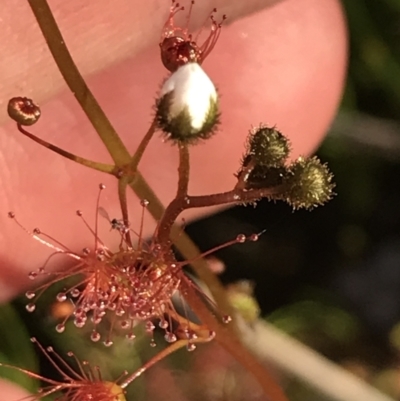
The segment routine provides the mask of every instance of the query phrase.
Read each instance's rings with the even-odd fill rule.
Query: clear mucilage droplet
[[[246,236],[244,234],[240,234],[236,237],[236,241],[240,243],[244,243],[246,240]]]
[[[97,342],[99,341],[101,337],[100,333],[96,332],[98,331],[93,331],[90,336],[90,337],[93,342]]]
[[[25,307],[28,312],[32,312],[36,309],[36,305],[34,303],[30,303],[25,306],[27,307]]]
[[[57,324],[55,328],[58,333],[63,333],[65,330],[65,325],[63,324]]]
[[[177,338],[175,334],[170,332],[167,332],[164,336],[165,340],[169,343],[172,343],[177,341]]]

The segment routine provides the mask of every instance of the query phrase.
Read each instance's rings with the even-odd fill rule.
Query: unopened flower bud
[[[156,115],[159,127],[166,133],[167,137],[177,142],[192,143],[199,139],[207,139],[213,134],[219,121],[218,100],[216,89],[212,81],[197,63],[188,63],[178,68],[164,83],[161,89],[160,96],[156,104]]]
[[[302,208],[311,209],[316,206],[321,205],[330,200],[333,194],[332,189],[336,186],[332,182],[333,177],[326,165],[321,163],[317,157],[305,158],[299,157],[289,168],[290,174],[285,182],[286,192],[284,195],[286,201],[296,209]]]
[[[248,140],[248,154],[252,155],[257,166],[258,165],[268,167],[281,167],[287,159],[290,151],[290,147],[288,139],[280,132],[277,129],[264,126],[260,126],[260,127],[253,129],[250,133]]]

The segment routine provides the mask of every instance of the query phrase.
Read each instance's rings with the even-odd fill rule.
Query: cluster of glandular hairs
[[[59,303],[69,301],[73,307],[71,313],[65,317],[63,321],[56,326],[56,330],[61,333],[65,330],[67,320],[72,317],[76,327],[82,328],[88,324],[92,324],[91,340],[97,342],[103,337],[98,327],[106,317],[110,327],[106,336],[103,341],[106,346],[112,345],[111,332],[115,329],[123,329],[127,331],[126,337],[133,340],[134,336],[133,329],[137,322],[145,322],[146,329],[150,334],[155,328],[154,322],[158,322],[159,326],[165,331],[165,339],[169,342],[176,342],[176,336],[172,331],[172,317],[175,313],[171,298],[177,290],[182,280],[188,280],[184,274],[180,264],[169,262],[158,244],[147,244],[141,240],[136,248],[129,246],[123,238],[118,251],[114,253],[98,240],[94,253],[85,247],[80,255],[69,250],[61,248],[43,239],[46,235],[35,229],[32,235],[57,251],[48,258],[61,253],[78,261],[75,265],[66,271],[55,272],[47,270],[46,265],[28,274],[32,280],[44,275],[52,277],[49,281],[39,287],[34,291],[26,291],[26,297],[31,301],[25,308],[32,313],[35,309],[35,300],[52,285],[73,277],[77,277],[77,282],[70,287],[58,293],[56,298]],[[123,236],[127,234],[119,232]],[[14,214],[9,216],[15,218]]]
[[[61,381],[52,380],[21,368],[4,365],[24,373],[31,377],[41,380],[46,385],[39,390],[37,394],[26,398],[25,400],[37,401],[38,400],[56,393],[62,392],[62,395],[56,398],[57,401],[125,401],[125,392],[118,382],[104,381],[98,367],[91,367],[87,361],[79,361],[71,351],[67,355],[74,361],[77,366],[77,370],[75,370],[50,347],[45,348],[39,344],[35,338],[31,338],[32,342],[36,343],[43,354],[61,377]],[[126,376],[126,371],[121,377]]]
[[[174,72],[181,66],[191,63],[196,63],[201,64],[210,53],[216,44],[220,35],[222,22],[227,18],[224,14],[220,23],[216,22],[213,14],[217,11],[215,7],[210,15],[210,19],[212,24],[209,34],[205,41],[201,45],[197,45],[199,34],[195,37],[189,32],[188,25],[192,13],[192,9],[195,2],[191,0],[187,18],[187,23],[185,27],[180,27],[175,24],[174,18],[178,12],[186,9],[174,0],[172,0],[169,17],[163,28],[160,42],[161,58],[164,65],[169,71]]]

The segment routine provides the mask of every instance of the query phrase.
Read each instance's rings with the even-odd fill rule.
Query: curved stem
[[[116,165],[120,166],[128,164],[131,159],[130,155],[126,148],[90,90],[87,85],[76,66],[68,50],[64,40],[46,0],[28,0],[28,1],[55,61],[64,79],[101,139],[112,157]]]
[[[255,189],[245,191],[241,189],[236,189],[223,193],[198,196],[188,196],[185,192],[185,196],[177,196],[167,207],[159,223],[158,229],[156,235],[158,243],[165,243],[169,246],[169,239],[172,228],[178,216],[186,209],[213,206],[225,204],[234,204],[240,202],[253,202],[266,197],[279,193],[279,187]],[[178,187],[178,195],[181,193]]]
[[[178,186],[176,198],[183,198],[187,195],[188,189],[190,170],[190,161],[188,145],[186,144],[178,144],[179,150],[179,157],[178,178],[179,176],[178,182]]]
[[[188,145],[186,144],[179,144],[179,156],[178,179],[177,193],[175,198],[168,206],[165,210],[160,220],[159,220],[155,236],[157,242],[165,248],[170,248],[172,244],[171,233],[172,227],[175,223],[177,217],[183,210],[182,204],[184,204],[187,197],[190,171],[190,161]]]
[[[102,172],[114,175],[115,171],[115,166],[106,164],[89,160],[73,154],[62,149],[46,141],[45,141],[26,130],[19,124],[17,122],[17,127],[20,132],[34,141],[43,146],[60,155],[85,166]]]
[[[136,171],[144,153],[148,145],[156,130],[157,126],[157,121],[155,117],[149,129],[141,141],[136,151],[132,157],[130,164],[130,169],[135,172]]]
[[[127,178],[123,177],[119,179],[118,184],[118,194],[123,220],[125,227],[129,228],[130,223],[129,220],[128,210],[127,203],[127,197],[126,190],[128,183]],[[124,239],[129,246],[132,247],[132,242],[131,237],[129,229],[127,232],[123,234],[124,238]]]
[[[131,383],[135,380],[151,367],[169,355],[186,346],[189,344],[200,343],[208,342],[211,338],[209,339],[201,338],[197,338],[192,340],[182,339],[177,341],[158,353],[140,368],[126,378],[120,386],[123,390]]]

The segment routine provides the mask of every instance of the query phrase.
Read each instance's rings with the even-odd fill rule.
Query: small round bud
[[[188,63],[193,62],[199,63],[201,60],[201,53],[198,47],[194,41],[186,40],[178,36],[174,36],[165,38],[160,44],[161,53],[161,57],[163,64],[168,70],[172,72],[176,71],[179,67]]]
[[[164,131],[169,139],[183,143],[192,143],[199,139],[207,139],[213,134],[219,121],[218,98],[214,84],[200,66],[196,63],[189,63],[182,66],[165,81],[161,89],[160,96],[156,103],[156,116],[160,129]]]
[[[39,106],[34,103],[31,99],[24,97],[15,97],[10,99],[8,105],[8,113],[11,118],[19,124],[28,126],[32,125],[36,123],[40,117],[41,113]]]
[[[285,182],[286,190],[284,196],[286,201],[296,209],[302,208],[309,209],[321,205],[330,200],[333,194],[334,183],[331,182],[333,177],[328,169],[326,164],[322,164],[317,157],[305,158],[299,157],[289,168],[289,175]]]
[[[287,159],[290,152],[290,145],[288,139],[274,127],[270,128],[265,126],[261,126],[252,130],[251,131],[248,140],[248,154],[253,155],[256,165],[268,167],[279,167],[283,165]]]
[[[186,9],[174,0],[172,0],[169,16],[164,26],[161,37],[160,43],[161,57],[163,64],[169,71],[174,72],[181,66],[193,62],[201,64],[214,48],[218,40],[221,30],[222,23],[227,17],[223,15],[221,21],[217,22],[213,16],[218,11],[214,8],[210,14],[211,28],[208,36],[202,44],[198,44],[199,33],[194,39],[188,28],[192,13],[192,9],[195,2],[194,0],[191,1],[186,23],[184,27],[175,24],[175,17],[177,13]]]

